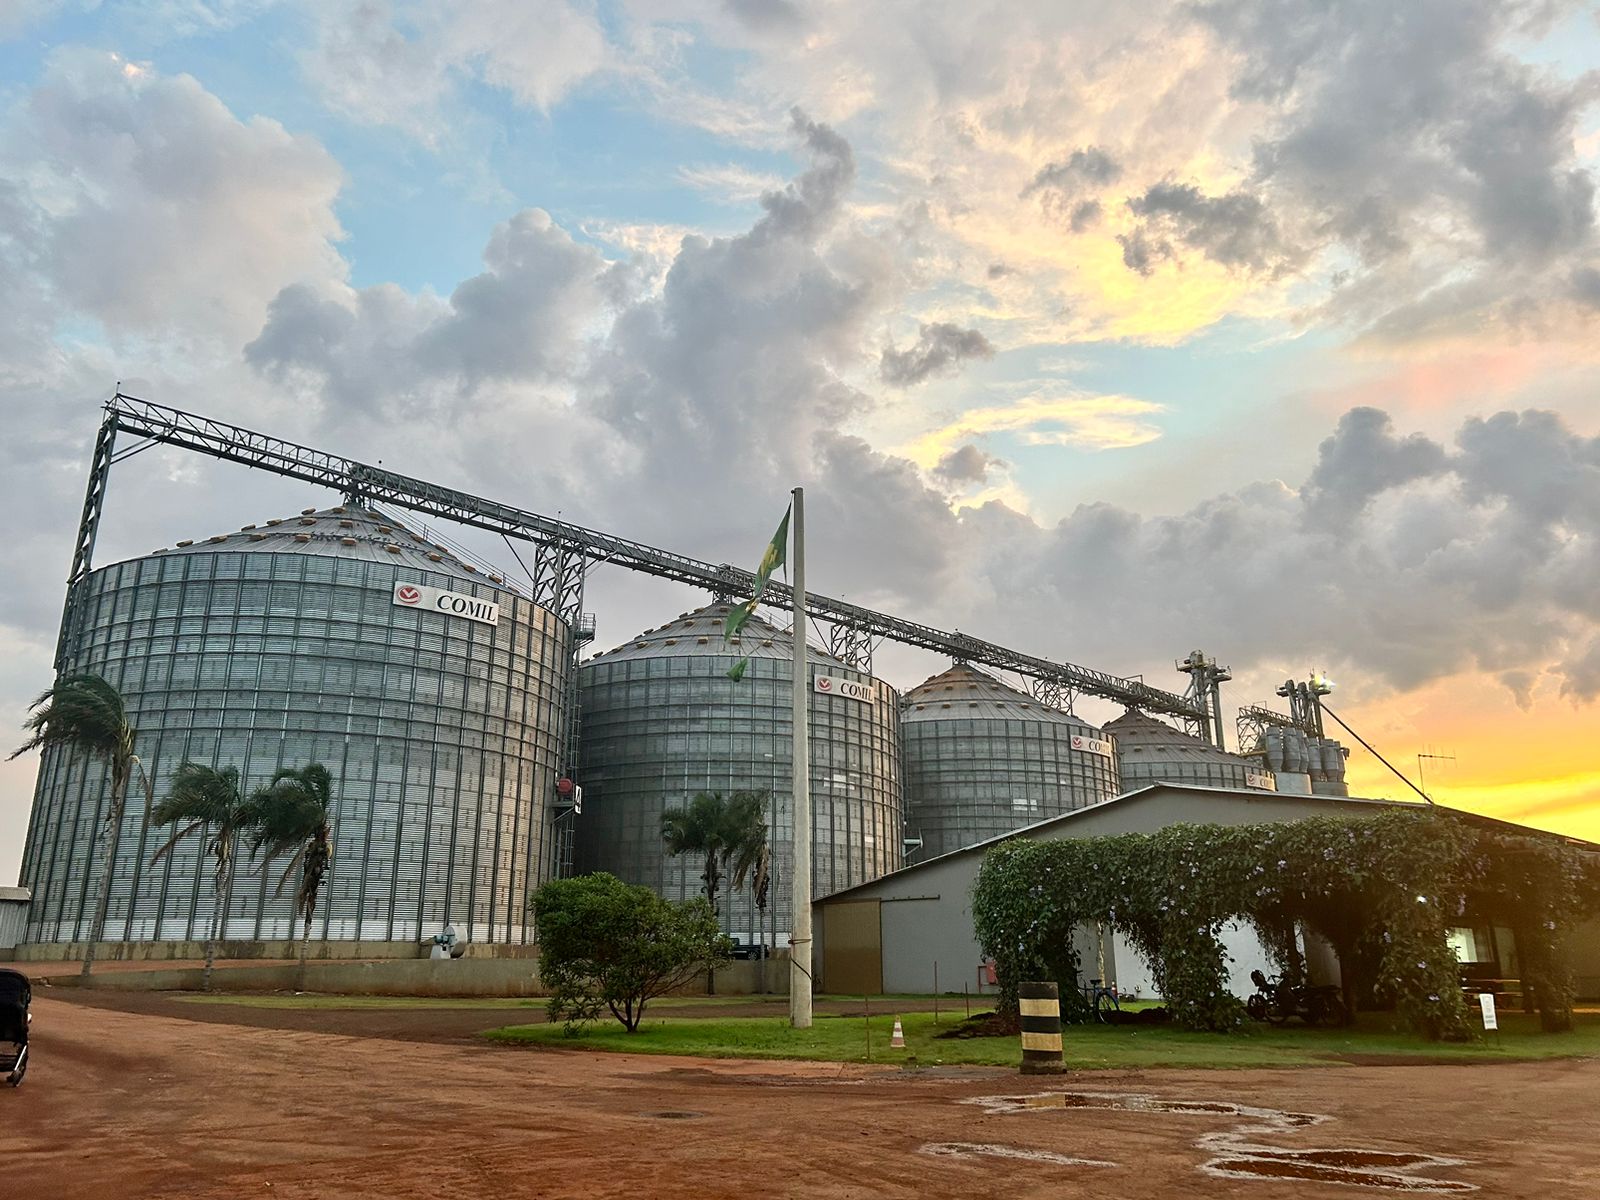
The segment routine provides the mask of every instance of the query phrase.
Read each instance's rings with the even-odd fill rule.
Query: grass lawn
[[[264,994],[180,993],[172,997],[182,1002],[276,1009],[378,1009],[399,1010],[422,1009],[544,1009],[548,1002],[547,998],[369,996],[307,993],[293,994]],[[784,997],[740,997],[672,997],[652,1001],[652,1008],[673,1009],[718,1004],[787,1003]]]
[[[185,1003],[208,1004],[273,1009],[529,1009],[542,1007],[548,1002],[543,998],[462,997],[458,998],[406,997],[320,994],[274,994],[176,993],[171,998]]]
[[[1385,1027],[1383,1016],[1367,1017],[1353,1030],[1331,1030],[1253,1025],[1234,1035],[1197,1034],[1158,1026],[1069,1026],[1064,1033],[1065,1063],[1074,1068],[1176,1067],[1228,1068],[1326,1065],[1348,1055],[1445,1062],[1493,1061],[1570,1056],[1600,1056],[1600,1016],[1581,1015],[1573,1032],[1551,1036],[1537,1031],[1536,1018],[1502,1013],[1501,1038],[1462,1045],[1432,1044]],[[861,1016],[817,1016],[811,1030],[791,1030],[784,1017],[775,1015],[731,1019],[648,1017],[637,1033],[629,1036],[617,1023],[595,1024],[577,1037],[566,1037],[562,1025],[511,1026],[487,1032],[484,1036],[504,1045],[685,1055],[853,1062],[867,1061],[866,1021]],[[947,1013],[936,1028],[932,1013],[901,1013],[908,1048],[900,1052],[888,1047],[894,1013],[871,1017],[871,1062],[921,1065],[979,1064],[1015,1067],[1021,1058],[1016,1038],[937,1039],[934,1035],[956,1024]]]
[[[549,1002],[543,997],[520,998],[474,997],[439,998],[396,996],[374,996],[307,993],[176,993],[173,998],[182,1002],[276,1009],[448,1009],[542,1008]],[[787,1012],[787,997],[782,995],[737,995],[672,997],[651,1001],[651,1010],[713,1006],[750,1007],[772,1006],[775,1011]],[[888,1004],[898,1000],[932,1000],[931,996],[874,997],[873,1005]],[[859,1004],[862,998],[819,995],[817,1001],[845,1000]],[[947,1005],[951,998],[943,997]]]

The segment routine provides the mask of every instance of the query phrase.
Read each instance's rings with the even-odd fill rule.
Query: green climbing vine
[[[1177,825],[1153,833],[1075,840],[1003,842],[986,855],[974,890],[973,909],[977,939],[997,965],[1003,1009],[1015,1011],[1016,984],[1023,979],[1056,980],[1071,1014],[1082,971],[1073,934],[1098,922],[1120,933],[1150,963],[1154,984],[1178,1025],[1195,1030],[1231,1030],[1245,1019],[1241,1003],[1227,988],[1228,958],[1219,934],[1232,922],[1249,922],[1281,966],[1298,967],[1293,931],[1298,925],[1325,937],[1339,957],[1349,1006],[1362,986],[1393,1005],[1407,1025],[1430,1038],[1463,1038],[1472,1029],[1459,987],[1457,961],[1446,940],[1451,927],[1481,921],[1511,925],[1546,1029],[1570,1027],[1573,983],[1564,948],[1564,932],[1580,917],[1600,910],[1600,858],[1557,838],[1533,836],[1452,812],[1392,810],[1370,817],[1332,817],[1245,826]]]

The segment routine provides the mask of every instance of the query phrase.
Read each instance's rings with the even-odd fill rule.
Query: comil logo
[[[864,702],[870,702],[873,695],[869,686],[842,677],[818,676],[814,680],[814,691],[819,694],[833,696]]]
[[[1086,753],[1094,754],[1109,758],[1113,753],[1113,746],[1109,740],[1079,735],[1073,735],[1070,739],[1070,745],[1073,750]]]
[[[397,583],[393,593],[393,605],[411,608],[429,609],[449,616],[460,617],[490,625],[498,625],[499,607],[495,602],[460,593],[450,592],[427,586]]]

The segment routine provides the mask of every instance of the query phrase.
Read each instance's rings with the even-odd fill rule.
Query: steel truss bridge
[[[92,556],[112,465],[155,444],[172,446],[339,491],[353,502],[384,503],[530,543],[535,549],[528,570],[533,600],[580,628],[585,574],[596,565],[609,564],[736,598],[753,594],[754,573],[724,564],[712,564],[212,419],[122,394],[120,389],[107,404],[94,449],[83,512],[74,552],[56,665],[59,671],[74,637],[82,581],[92,568]],[[857,668],[870,672],[873,644],[884,639],[1027,677],[1036,698],[1069,710],[1080,695],[1095,696],[1175,719],[1197,737],[1220,744],[1221,718],[1206,694],[1177,695],[1137,680],[1030,655],[956,631],[945,631],[809,591],[805,599],[809,614],[824,624],[829,651]],[[762,601],[777,606],[792,604],[792,590],[776,580],[769,582]],[[144,440],[119,452],[114,448],[119,433]]]

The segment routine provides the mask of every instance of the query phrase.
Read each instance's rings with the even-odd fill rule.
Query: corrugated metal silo
[[[520,943],[531,940],[525,896],[550,870],[550,807],[564,734],[574,635],[565,621],[379,512],[338,506],[100,568],[84,580],[82,611],[65,669],[99,674],[122,692],[139,735],[136,748],[160,798],[181,761],[239,768],[245,790],[266,782],[277,768],[321,762],[335,777],[334,859],[312,934],[333,941],[418,942],[452,923],[473,942]],[[54,748],[41,761],[21,880],[32,889],[29,942],[73,941],[88,932],[98,876],[95,845],[107,792],[100,763]],[[167,834],[147,826],[145,798],[137,784],[128,792],[105,932],[107,940],[202,940],[212,914],[211,863],[193,838],[152,868],[149,858]],[[250,872],[240,864],[222,933],[227,939],[266,940],[297,936],[288,898],[274,898],[275,872]]]
[[[1274,789],[1257,785],[1250,777],[1260,777],[1261,765],[1251,760],[1228,753],[1135,710],[1130,710],[1105,725],[1105,732],[1113,736],[1117,744],[1122,790],[1127,791],[1158,782],[1269,791]],[[1303,744],[1298,753],[1303,761]]]
[[[902,736],[905,748],[908,834],[924,839],[917,858],[925,860],[1115,796],[1120,789],[1114,741],[1093,725],[1043,703],[966,664],[958,664],[908,691],[903,707]]]
[[[689,855],[670,857],[663,848],[660,825],[662,811],[683,805],[699,792],[765,791],[770,793],[777,882],[768,910],[768,940],[774,919],[780,936],[789,930],[792,820],[792,645],[790,635],[757,616],[730,643],[723,640],[727,605],[714,604],[689,612],[581,665],[580,675],[582,814],[578,824],[577,861],[583,871],[603,870],[677,900],[701,894],[701,864]],[[808,650],[814,849],[813,892],[820,896],[876,878],[900,867],[903,858],[898,695],[893,688],[813,647]],[[758,915],[747,887],[719,899],[725,929],[744,941],[759,942]],[[744,655],[751,659],[745,676],[735,683],[726,673]]]

